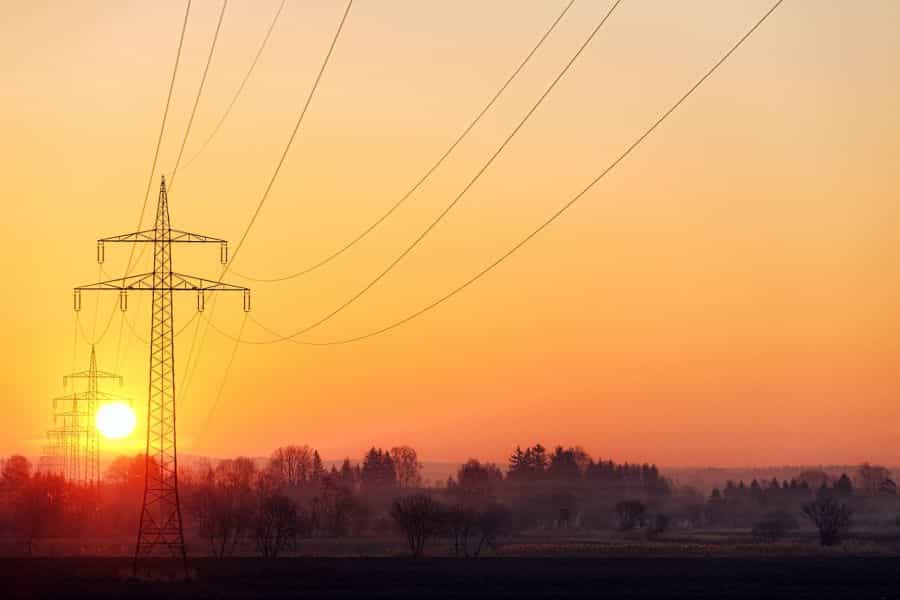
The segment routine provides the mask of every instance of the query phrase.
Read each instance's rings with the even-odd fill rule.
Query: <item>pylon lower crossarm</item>
[[[111,291],[115,290],[142,291],[233,291],[247,292],[249,288],[238,286],[215,280],[210,280],[195,276],[173,273],[171,287],[159,288],[153,285],[153,273],[145,273],[76,287],[74,291]]]
[[[202,311],[204,306],[203,295],[207,292],[242,292],[244,297],[244,311],[250,311],[250,288],[229,284],[221,281],[211,280],[189,275],[174,273],[168,279],[171,285],[164,287],[159,287],[154,284],[153,273],[144,273],[105,281],[74,288],[75,300],[74,304],[76,312],[81,309],[80,294],[84,291],[118,291],[120,295],[120,307],[124,312],[127,308],[127,292],[132,291],[156,291],[177,292],[192,291],[198,294],[198,310]]]
[[[54,407],[57,403],[64,402],[70,402],[76,400],[85,400],[92,398],[103,401],[123,400],[130,402],[130,399],[120,394],[115,394],[98,390],[90,393],[82,392],[77,392],[64,395],[53,398]]]

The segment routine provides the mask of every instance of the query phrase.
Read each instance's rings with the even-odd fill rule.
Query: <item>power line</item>
[[[323,76],[344,26],[354,0],[348,0],[347,4],[313,83],[274,171],[233,253],[230,260],[223,269],[219,277],[219,281],[226,275],[241,249],[262,208],[265,203],[302,123]],[[189,350],[188,359],[189,364],[194,352],[197,340],[197,332],[196,330]],[[202,348],[209,331],[208,325],[200,338],[200,348]],[[196,366],[196,359],[189,380],[182,386],[186,389],[192,382]],[[215,309],[215,304],[211,304],[207,324]]]
[[[242,93],[262,54],[286,3],[286,0],[282,0],[268,29],[257,51],[249,68],[223,114],[209,135],[200,146],[197,152],[192,155],[176,172],[181,172],[188,168],[203,152],[219,131],[225,121],[230,114],[235,104]]]
[[[229,0],[223,0],[216,26],[204,68],[183,138],[180,147],[170,181],[170,189],[174,182],[174,177],[179,170],[180,163],[192,126],[203,91],[217,43],[227,6]],[[120,358],[123,328],[126,318],[123,314],[123,322],[120,326],[120,335],[117,347],[117,366]],[[145,344],[149,344],[136,330],[129,320],[128,325],[135,338]],[[149,244],[145,244],[141,249],[136,262],[140,262]],[[178,336],[182,330],[180,330],[174,335]],[[126,348],[126,352],[130,347],[130,343]]]
[[[320,326],[344,310],[366,293],[396,267],[443,219],[458,203],[494,162],[570,69],[623,0],[616,0],[574,54],[531,107],[485,163],[475,174],[455,197],[418,237],[413,240],[389,265],[359,291],[323,317],[289,335],[278,335],[269,328],[265,329],[278,337],[266,343],[275,343],[295,338]]]
[[[214,54],[221,27],[229,0],[223,0],[216,27],[204,69],[185,132],[170,179],[169,189],[174,188],[175,176],[177,175],[182,156],[185,148],[202,94],[209,70]]]
[[[165,106],[151,169],[149,174],[144,198],[137,226],[136,231],[140,231],[146,211],[161,146],[177,73],[184,41],[192,0],[188,0],[181,32],[178,45],[174,67],[172,73]],[[132,242],[124,277],[127,277],[131,268],[136,244]]]
[[[192,0],[188,0],[186,6],[182,27],[177,48],[176,55],[169,86],[164,110],[147,184],[136,230],[140,230],[145,216],[154,174],[156,169],[168,115],[177,74],[190,12]],[[129,256],[123,277],[127,277],[132,269],[136,244],[132,243],[130,249]],[[111,325],[116,309],[115,304],[111,310],[107,324],[104,330],[104,335],[95,342],[98,343],[102,340]]]
[[[327,52],[296,122],[274,171],[255,210],[251,216],[250,220],[232,254],[231,260],[224,268],[220,280],[229,270],[231,265],[235,261],[260,213],[277,178],[315,93],[325,71],[351,8],[354,0],[349,0]]]
[[[227,364],[214,400],[207,413],[206,419],[200,433],[197,437],[196,441],[199,445],[200,440],[204,438],[208,430],[214,413],[219,403],[229,375],[235,360],[239,344],[235,344],[232,349],[228,364]],[[238,334],[239,339],[242,334],[249,316],[250,312],[245,312]]]
[[[234,274],[250,281],[270,283],[287,281],[310,273],[324,266],[340,256],[358,243],[387,219],[419,189],[424,183],[443,163],[491,108],[524,68],[550,35],[575,2],[575,0],[570,0],[563,9],[512,73],[488,102],[455,140],[439,158],[393,206],[373,223],[349,242],[336,251],[318,262],[296,272],[283,276],[268,278],[255,277],[241,273],[232,269]]]
[[[743,36],[701,77],[623,152],[586,186],[538,227],[527,235],[509,250],[469,279],[448,293],[415,312],[380,329],[364,334],[344,339],[322,342],[311,342],[292,339],[297,344],[316,346],[325,346],[345,344],[364,340],[392,330],[437,307],[476,282],[503,262],[559,218],[630,154],[701,86],[768,18],[784,1],[777,0]],[[249,341],[231,335],[210,323],[217,332],[226,337],[240,343],[260,344],[273,343],[275,341]],[[260,323],[251,316],[253,322],[274,335],[279,335]]]

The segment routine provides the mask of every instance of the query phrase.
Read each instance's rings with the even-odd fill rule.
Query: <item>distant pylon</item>
[[[166,186],[164,176],[161,182],[154,228],[99,240],[97,250],[98,262],[104,262],[106,243],[152,243],[154,252],[154,271],[75,288],[75,309],[80,311],[82,291],[91,290],[101,291],[118,290],[120,299],[120,309],[127,310],[127,291],[152,291],[152,307],[145,471],[145,486],[134,560],[135,573],[142,558],[161,556],[181,558],[187,576],[187,560],[179,496],[177,464],[173,300],[173,291],[195,291],[197,295],[197,311],[203,311],[205,302],[204,295],[207,291],[241,291],[244,296],[244,311],[250,311],[249,289],[220,282],[172,272],[172,243],[212,243],[220,245],[220,260],[224,265],[227,261],[227,241],[218,238],[177,230],[171,228]]]
[[[59,464],[58,471],[68,480],[94,485],[98,485],[101,479],[100,468],[100,440],[96,422],[97,411],[101,402],[121,399],[121,397],[101,391],[99,381],[107,379],[115,379],[122,385],[122,379],[119,375],[99,370],[97,366],[96,351],[92,345],[89,365],[87,370],[69,374],[63,377],[63,386],[68,386],[73,379],[83,379],[87,381],[86,389],[55,398],[53,402],[55,428],[47,432],[51,443],[49,456],[55,460],[46,461],[48,465]]]
[[[116,380],[121,387],[122,377],[113,373],[98,370],[95,347],[91,346],[89,365],[87,370],[73,373],[64,376],[63,381],[64,386],[68,386],[72,380],[87,380],[87,389],[79,395],[73,394],[72,398],[80,398],[83,404],[85,425],[84,430],[84,465],[82,477],[83,481],[90,484],[99,484],[101,478],[100,467],[100,440],[99,431],[96,424],[96,416],[101,402],[105,401],[122,400],[121,396],[110,394],[100,390],[100,380]]]

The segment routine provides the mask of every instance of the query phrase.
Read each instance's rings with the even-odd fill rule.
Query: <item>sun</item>
[[[105,438],[112,439],[121,439],[131,434],[135,428],[136,422],[136,414],[130,406],[121,402],[114,402],[102,405],[99,409],[96,416],[96,427]]]

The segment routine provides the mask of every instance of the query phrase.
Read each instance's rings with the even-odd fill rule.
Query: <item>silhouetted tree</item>
[[[266,558],[276,558],[278,554],[293,547],[296,542],[297,534],[300,524],[296,502],[279,492],[262,496],[255,520],[254,534],[257,548],[261,555]]]
[[[558,446],[550,457],[550,463],[547,471],[549,476],[555,479],[562,480],[577,480],[581,478],[583,470],[591,463],[589,456],[582,449],[575,447],[565,449],[561,446]]]
[[[806,470],[799,474],[795,479],[796,483],[799,484],[806,483],[809,488],[813,490],[819,489],[824,484],[829,484],[831,481],[831,477],[823,471],[819,470]]]
[[[510,522],[510,509],[501,503],[492,502],[479,510],[476,514],[474,526],[479,535],[479,540],[473,554],[475,557],[479,556],[485,546],[495,551],[498,546],[498,537],[507,530]]]
[[[32,555],[34,541],[59,525],[67,503],[68,485],[62,477],[56,475],[39,473],[20,484],[14,499],[14,516],[16,529],[25,541],[27,554]]]
[[[513,480],[519,479],[527,476],[529,472],[530,466],[528,460],[525,455],[520,446],[517,446],[508,460],[507,477]]]
[[[842,496],[852,496],[854,488],[850,478],[846,474],[842,474],[838,480],[837,480],[832,488],[835,494]]]
[[[420,487],[422,483],[422,479],[421,475],[422,465],[419,461],[416,451],[411,446],[399,446],[391,449],[390,453],[396,473],[397,484],[401,487],[409,488],[414,487]]]
[[[890,478],[890,471],[885,467],[878,465],[872,465],[866,462],[860,465],[857,470],[857,479],[859,487],[864,494],[873,496],[878,494],[884,481]]]
[[[472,500],[487,498],[493,496],[495,490],[503,479],[502,471],[493,463],[482,463],[475,459],[470,459],[458,469],[457,484],[455,488],[456,493],[465,498]]]
[[[795,529],[799,526],[796,519],[789,513],[783,510],[778,510],[767,513],[762,520],[754,524],[752,530],[753,539],[760,542],[770,542],[780,540],[786,535],[789,530]]]
[[[619,501],[615,506],[615,510],[618,516],[619,524],[619,528],[623,531],[634,529],[635,527],[643,525],[646,509],[643,503],[638,500]]]
[[[310,477],[311,481],[318,483],[321,482],[326,473],[322,460],[317,450],[314,450],[312,460]]]
[[[452,541],[454,552],[454,556],[459,557],[460,553],[467,557],[469,556],[468,543],[469,537],[472,533],[477,516],[477,512],[474,507],[461,504],[454,504],[445,510],[443,518],[444,529]]]
[[[20,489],[27,483],[32,471],[32,466],[29,460],[22,455],[14,454],[4,461],[0,478],[0,483],[5,489],[13,492]]]
[[[411,495],[396,499],[391,506],[390,514],[407,539],[413,557],[418,558],[423,556],[425,544],[427,540],[440,532],[443,526],[443,518],[444,512],[440,504],[426,494],[416,493]]]
[[[343,536],[349,531],[354,512],[358,511],[360,507],[350,487],[344,484],[342,480],[329,477],[322,482],[320,494],[313,499],[312,512],[312,517],[315,525],[328,535],[335,537]]]
[[[250,530],[258,500],[254,490],[258,490],[257,471],[254,463],[249,459],[240,457],[236,459],[222,461],[213,469],[208,469],[202,480],[187,488],[191,492],[186,498],[190,510],[195,519],[199,536],[206,540],[212,555],[220,558],[233,553],[239,542],[247,536]]]
[[[364,486],[371,487],[385,487],[397,485],[397,476],[394,462],[389,453],[379,448],[372,447],[367,453],[364,458],[361,470],[361,481]]]
[[[351,465],[349,458],[345,458],[342,464],[339,472],[341,481],[348,489],[352,489],[358,483],[357,474]]]
[[[852,512],[850,508],[829,496],[822,496],[816,500],[803,506],[803,512],[814,524],[818,528],[821,546],[831,546],[838,542],[847,531],[850,525]]]
[[[280,485],[295,487],[301,486],[308,481],[313,469],[313,452],[309,446],[288,445],[275,450],[269,460],[268,468]]]

